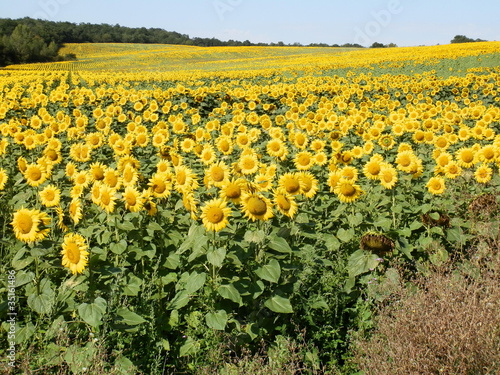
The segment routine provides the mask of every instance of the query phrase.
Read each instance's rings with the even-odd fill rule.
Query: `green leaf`
[[[128,245],[126,240],[122,239],[117,243],[111,243],[110,246],[110,250],[114,253],[118,255],[122,254],[127,248]]]
[[[78,307],[78,312],[81,318],[92,327],[98,327],[102,322],[102,317],[106,310],[106,302],[103,298],[99,297],[91,304],[83,303]]]
[[[400,237],[399,237],[396,242],[396,249],[401,252],[405,254],[409,259],[413,259],[413,257],[411,253],[414,249],[413,245],[410,244],[406,238]]]
[[[27,301],[28,305],[35,311],[40,314],[48,314],[50,313],[55,302],[55,292],[52,288],[51,282],[47,278],[43,278],[40,282],[39,288],[40,294],[34,293],[29,294]]]
[[[116,227],[119,229],[128,232],[137,229],[135,225],[132,223],[128,221],[123,221],[125,222],[119,222]]]
[[[278,313],[293,313],[293,309],[289,300],[289,299],[282,297],[278,295],[274,295],[274,296],[265,301],[264,305],[272,311]]]
[[[179,352],[180,356],[182,357],[196,354],[199,348],[199,343],[194,340],[191,337],[187,339],[185,344],[180,347]]]
[[[271,239],[270,243],[268,244],[269,248],[282,253],[292,253],[292,250],[285,239],[281,237],[275,236],[274,235]]]
[[[440,218],[440,214],[437,212],[433,212],[428,214],[431,219],[435,220],[439,220]]]
[[[133,326],[141,324],[147,321],[144,318],[137,314],[124,307],[121,307],[117,309],[116,316],[117,319],[115,321],[120,324],[124,324],[129,326]]]
[[[325,245],[328,250],[331,251],[337,251],[340,247],[340,242],[335,236],[331,235],[327,235],[323,237],[324,242],[325,240]]]
[[[174,297],[170,302],[168,309],[173,310],[177,310],[185,306],[189,303],[190,298],[190,294],[185,290],[180,290]]]
[[[251,230],[247,230],[245,233],[244,238],[245,241],[249,242],[258,243],[262,242],[265,238],[266,236],[264,231],[260,230],[255,231]]]
[[[350,229],[348,230],[346,230],[342,228],[340,228],[337,232],[337,238],[341,241],[345,243],[350,241],[354,236],[354,231]]]
[[[186,282],[185,289],[189,294],[193,294],[201,288],[202,288],[205,283],[207,275],[206,273],[198,273],[194,270],[189,276]]]
[[[351,227],[355,227],[361,224],[364,220],[363,215],[358,212],[354,215],[348,217],[348,221]]]
[[[205,320],[208,327],[217,330],[224,330],[226,326],[228,318],[227,312],[224,310],[220,310],[214,313],[207,313],[205,317]]]
[[[16,344],[21,344],[27,341],[35,332],[36,328],[34,324],[30,322],[28,322],[25,326],[19,329],[16,329],[16,335],[15,340]],[[17,323],[16,326],[17,328]]]
[[[152,221],[148,224],[147,229],[151,231],[163,231],[163,228],[157,223]]]
[[[281,273],[281,268],[279,263],[276,259],[272,259],[268,264],[263,266],[263,267],[258,268],[255,272],[260,279],[266,280],[273,283],[278,283]]]
[[[139,293],[141,289],[142,282],[143,280],[136,276],[132,274],[128,277],[128,280],[126,286],[125,284],[124,291],[124,295],[133,296],[137,296]]]
[[[375,224],[373,225],[380,228],[385,231],[389,231],[391,229],[392,223],[392,219],[388,218],[380,218],[372,224]]]
[[[361,274],[368,272],[376,268],[379,264],[378,260],[378,256],[369,252],[365,252],[364,250],[358,250],[351,255],[348,260],[348,272],[350,277],[354,277]]]
[[[224,284],[226,285],[221,285],[217,290],[220,296],[226,299],[228,299],[240,305],[241,307],[242,303],[242,299],[240,294],[238,290],[231,284]]]
[[[180,257],[180,255],[175,253],[171,253],[167,258],[164,264],[165,267],[169,269],[174,270],[178,268],[181,262]]]
[[[223,266],[222,265],[226,256],[226,249],[221,247],[217,249],[208,251],[207,254],[207,258],[208,262],[214,266],[219,268]]]
[[[16,288],[29,283],[35,278],[35,274],[32,272],[27,272],[22,270],[18,272],[17,272],[15,276],[15,278]]]
[[[448,228],[446,238],[449,242],[454,243],[456,243],[460,245],[465,243],[466,239],[465,239],[463,230],[461,227],[457,226],[449,229]]]

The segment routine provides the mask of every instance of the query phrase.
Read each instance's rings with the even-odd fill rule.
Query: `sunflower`
[[[462,168],[470,168],[475,164],[476,160],[476,153],[474,149],[472,148],[467,148],[463,147],[458,150],[457,151],[455,155],[458,163]]]
[[[358,171],[356,167],[348,166],[346,166],[340,169],[339,168],[340,177],[343,179],[348,180],[352,182],[356,182],[358,178]]]
[[[17,165],[20,172],[23,173],[26,171],[28,165],[26,159],[22,156],[17,159]]]
[[[231,201],[236,205],[241,202],[241,197],[244,191],[245,180],[241,179],[231,179],[224,184],[221,188],[219,192],[220,197],[225,200]]]
[[[456,161],[452,160],[443,168],[443,172],[445,173],[445,177],[449,179],[454,179],[461,175],[462,173],[462,169]]]
[[[98,206],[100,207],[108,213],[114,212],[116,197],[116,190],[104,184],[100,186],[99,198],[97,201]]]
[[[293,218],[297,211],[298,206],[293,195],[287,193],[282,189],[278,189],[274,191],[274,195],[273,199],[275,206],[279,212],[288,217]]]
[[[85,268],[88,264],[88,246],[85,240],[81,235],[74,233],[69,233],[64,236],[61,253],[62,257],[62,265],[70,270],[73,274],[82,273]]]
[[[172,181],[173,177],[169,172],[156,172],[149,180],[148,187],[149,185],[149,190],[154,197],[159,198],[166,198],[171,194],[173,183]]]
[[[203,224],[208,231],[213,231],[217,232],[221,230],[227,226],[229,222],[228,218],[231,214],[231,209],[227,206],[225,201],[219,198],[208,201],[201,209],[201,217]]]
[[[96,181],[100,181],[104,179],[104,174],[106,167],[100,162],[95,162],[90,165],[90,169],[89,174],[90,172],[91,181],[95,182]]]
[[[312,154],[308,151],[302,151],[298,153],[297,153],[294,159],[294,163],[295,167],[299,170],[309,170],[314,164],[315,160]]]
[[[80,186],[83,188],[85,188],[90,184],[91,180],[91,175],[86,171],[80,171],[75,173],[73,178],[73,182],[76,186]]]
[[[238,165],[239,169],[240,169],[242,174],[247,175],[255,173],[258,169],[259,168],[259,164],[257,156],[255,153],[248,153],[246,154],[242,154],[239,160]]]
[[[27,183],[31,186],[36,187],[40,185],[46,181],[47,177],[47,173],[45,168],[40,165],[36,164],[28,164],[24,173],[23,173]]]
[[[118,189],[121,187],[122,183],[122,179],[119,172],[117,170],[108,167],[104,172],[104,177],[101,181],[106,185],[111,188]]]
[[[474,176],[477,182],[482,183],[486,183],[490,181],[492,177],[493,171],[491,167],[490,168],[487,164],[483,164],[478,167],[477,168],[474,174]]]
[[[254,181],[254,185],[257,186],[257,190],[260,191],[269,191],[273,186],[273,178],[272,174],[271,176],[265,173],[260,173],[255,176]]]
[[[383,187],[387,189],[392,189],[395,185],[398,180],[398,176],[397,171],[395,168],[388,164],[384,164],[381,168],[380,172],[378,176]]]
[[[0,168],[0,191],[4,190],[6,184],[8,180],[8,176],[6,171],[2,168]]]
[[[213,164],[205,171],[205,175],[207,179],[207,183],[209,187],[213,185],[214,186],[219,187],[223,185],[230,177],[229,169],[227,165],[222,161],[220,161]]]
[[[241,203],[244,216],[252,220],[252,221],[259,220],[265,221],[268,220],[274,216],[272,210],[272,205],[269,199],[265,197],[260,194],[256,193],[245,192],[242,196],[242,200]]]
[[[404,151],[398,152],[397,156],[395,161],[398,169],[404,172],[410,173],[413,167],[417,157],[415,155],[411,150],[406,150]]]
[[[205,144],[199,156],[203,164],[208,165],[212,164],[215,161],[216,157],[216,153],[213,147],[209,144]]]
[[[65,173],[68,178],[68,179],[72,180],[74,176],[77,171],[77,166],[71,161],[67,163],[65,169]]]
[[[298,173],[286,173],[280,177],[278,181],[278,185],[279,187],[284,189],[288,194],[297,195],[295,194],[300,194],[302,191],[302,185],[303,185],[302,181],[301,181]]]
[[[71,219],[75,225],[78,224],[82,217],[82,209],[81,202],[79,198],[73,198],[70,203],[68,207],[69,215]]]
[[[221,152],[224,155],[228,155],[232,153],[233,151],[233,143],[231,137],[228,135],[222,135],[217,138],[215,143],[216,145],[217,150]]]
[[[392,136],[388,134],[385,134],[378,139],[378,143],[383,149],[388,150],[392,149],[394,147],[395,143],[395,142]]]
[[[268,155],[274,157],[282,159],[288,154],[288,151],[284,143],[281,139],[278,138],[274,138],[269,141],[268,142],[266,146],[266,151]]]
[[[309,172],[305,171],[298,173],[298,177],[301,183],[301,193],[307,198],[313,198],[316,194],[318,190],[319,183],[318,181],[314,176],[314,175]]]
[[[341,202],[347,203],[351,203],[357,199],[361,196],[363,192],[360,186],[356,185],[352,181],[340,178],[337,184],[334,189],[334,193],[337,195]]]
[[[152,197],[150,192],[148,191],[144,194],[144,204],[143,206],[146,211],[147,211],[149,216],[154,216],[158,212],[156,203],[152,200]]]
[[[431,177],[426,185],[427,188],[430,193],[435,195],[442,194],[445,190],[445,181],[442,177],[434,176],[436,177]]]
[[[330,188],[330,192],[334,192],[334,190],[338,184],[340,180],[340,174],[338,170],[333,170],[335,171],[330,171],[328,177],[328,184]]]
[[[377,180],[379,177],[380,172],[384,163],[383,161],[383,157],[379,154],[374,154],[364,166],[363,169],[363,173],[368,179]]]
[[[139,174],[135,168],[131,165],[127,164],[124,168],[122,172],[122,177],[123,185],[127,186],[131,186],[135,185],[139,178]]]
[[[196,179],[196,176],[193,171],[189,168],[181,165],[174,168],[175,172],[174,181],[175,182],[174,186],[175,190],[181,193],[188,191],[195,191],[198,187],[198,183]]]
[[[198,210],[197,206],[198,202],[196,198],[194,196],[193,192],[189,191],[189,192],[184,193],[182,198],[183,206],[184,206],[186,210],[190,212],[190,216],[192,220],[197,220],[197,214]]]
[[[143,206],[144,202],[144,198],[142,194],[138,190],[131,186],[127,186],[124,191],[122,195],[122,199],[125,203],[125,208],[131,212],[137,212],[141,210]]]
[[[22,242],[31,243],[43,240],[47,235],[49,231],[47,227],[50,223],[50,219],[46,214],[41,212],[38,210],[32,210],[21,208],[14,213],[12,222],[11,222],[16,238]]]
[[[59,188],[54,185],[51,184],[46,186],[43,190],[39,192],[39,195],[41,199],[41,203],[46,207],[53,207],[59,205],[61,192]]]

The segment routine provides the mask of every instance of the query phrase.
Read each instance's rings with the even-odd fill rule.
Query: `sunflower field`
[[[313,371],[330,366],[356,372],[348,361],[351,331],[370,329],[375,306],[389,299],[388,285],[395,280],[395,264],[404,264],[409,273],[424,272],[430,264],[439,264],[469,245],[480,229],[470,224],[469,217],[481,217],[490,222],[481,235],[498,236],[499,224],[487,218],[497,209],[500,173],[500,42],[459,45],[368,50],[288,48],[103,45],[67,45],[65,53],[76,53],[79,61],[13,66],[0,70],[0,271],[0,313],[16,312],[15,329],[3,318],[0,337],[0,354],[6,358],[12,331],[16,350],[16,367],[4,366],[5,373],[53,373],[60,368],[72,373],[158,374],[195,372],[221,342],[229,355],[287,336],[308,341],[303,360]],[[9,274],[15,274],[15,287],[9,286]]]

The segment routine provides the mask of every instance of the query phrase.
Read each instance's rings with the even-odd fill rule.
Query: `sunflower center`
[[[73,242],[71,242],[67,245],[66,250],[66,255],[69,261],[74,264],[78,264],[80,260],[80,250],[77,244]]]
[[[186,174],[182,172],[181,172],[177,174],[176,178],[178,185],[184,185],[186,181]]]
[[[474,157],[473,153],[471,151],[467,151],[462,154],[462,160],[466,163],[471,163],[473,161]]]
[[[111,201],[110,196],[108,192],[102,192],[101,197],[100,196],[101,202],[105,205],[109,205],[110,201]]]
[[[340,191],[342,195],[349,197],[355,195],[356,191],[356,189],[350,184],[345,183],[340,186]]]
[[[248,210],[251,214],[256,215],[258,216],[263,215],[267,212],[267,206],[265,202],[261,199],[257,197],[252,197],[248,200],[247,207],[248,205]]]
[[[42,174],[40,169],[36,168],[34,169],[32,169],[29,174],[29,178],[34,181],[36,181],[40,179]]]
[[[30,232],[33,226],[33,221],[31,216],[29,215],[22,215],[18,220],[17,225],[23,234],[26,234]]]
[[[241,195],[241,190],[239,186],[233,185],[229,185],[226,189],[226,194],[227,198],[231,199],[235,199],[240,197]]]
[[[298,192],[300,189],[300,182],[294,179],[290,179],[286,181],[284,185],[287,192],[291,194]]]
[[[131,206],[135,206],[136,204],[136,197],[135,195],[131,193],[126,195],[125,198],[127,205]]]
[[[223,168],[217,166],[211,169],[211,176],[214,181],[216,182],[220,182],[224,180],[224,172]]]
[[[165,183],[164,183],[161,181],[156,181],[154,185],[152,186],[155,193],[160,194],[161,194],[165,191],[166,187]]]
[[[222,209],[218,207],[212,207],[207,211],[206,216],[208,221],[214,224],[216,224],[220,222],[224,219],[224,213]]]
[[[291,206],[291,204],[289,200],[283,195],[279,195],[276,200],[276,201],[278,205],[282,210],[286,211],[290,210]]]

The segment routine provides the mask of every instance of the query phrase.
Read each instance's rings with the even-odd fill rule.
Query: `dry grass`
[[[396,294],[395,302],[381,309],[376,321],[376,328],[369,338],[359,338],[355,344],[356,348],[355,360],[367,375],[384,375],[391,374],[494,375],[500,374],[500,246],[496,243],[486,251],[484,247],[470,256],[467,261],[450,263],[432,271],[429,275],[419,277],[412,287],[400,286]]]

